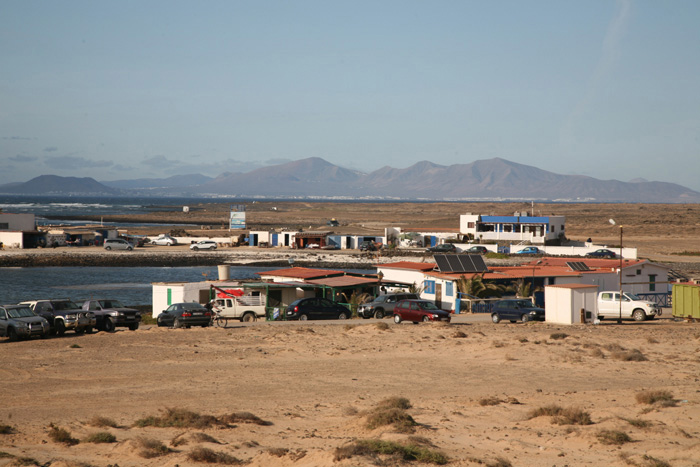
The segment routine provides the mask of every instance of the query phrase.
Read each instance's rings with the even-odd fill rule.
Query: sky
[[[627,181],[639,179],[677,183],[700,192],[700,3],[696,0],[653,1],[649,0],[482,0],[292,1],[123,1],[118,2],[3,0],[0,11],[0,183],[22,182],[43,174],[89,177],[102,181],[170,176],[192,173],[214,176],[317,156],[340,166],[368,173],[384,166],[406,168],[425,159],[441,165],[464,164],[497,157],[561,174],[576,174]]]

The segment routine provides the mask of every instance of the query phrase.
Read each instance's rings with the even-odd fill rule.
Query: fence
[[[639,297],[640,299],[645,300],[652,302],[656,304],[660,307],[671,307],[672,305],[671,292],[665,293],[636,293],[635,295]]]

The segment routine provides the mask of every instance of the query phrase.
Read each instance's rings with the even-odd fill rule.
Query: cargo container
[[[700,285],[696,284],[673,284],[672,289],[672,312],[674,317],[700,319]]]

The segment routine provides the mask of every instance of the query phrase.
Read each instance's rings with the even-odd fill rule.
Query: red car
[[[450,322],[450,313],[440,309],[432,302],[425,300],[413,300],[402,300],[396,305],[393,311],[394,322],[398,324],[404,321],[411,321],[416,324],[421,321],[425,322],[434,321],[439,321]]]

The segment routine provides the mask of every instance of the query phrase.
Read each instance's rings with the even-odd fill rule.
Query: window
[[[641,271],[642,273],[641,269],[637,269],[636,271],[636,275],[641,275]]]
[[[655,292],[655,285],[657,275],[653,274],[650,274],[649,277],[649,291],[651,292]]]
[[[0,223],[0,230],[8,230],[9,228],[9,223]]]
[[[427,280],[425,281],[424,282],[424,293],[429,294],[435,294],[435,281],[431,281]]]
[[[473,222],[468,222],[468,228],[473,229],[475,227],[475,223]]]
[[[612,293],[604,293],[601,298],[602,298],[603,301],[611,301],[613,300],[613,296]]]
[[[447,282],[445,285],[445,295],[450,297],[453,296],[453,283],[451,282]]]

